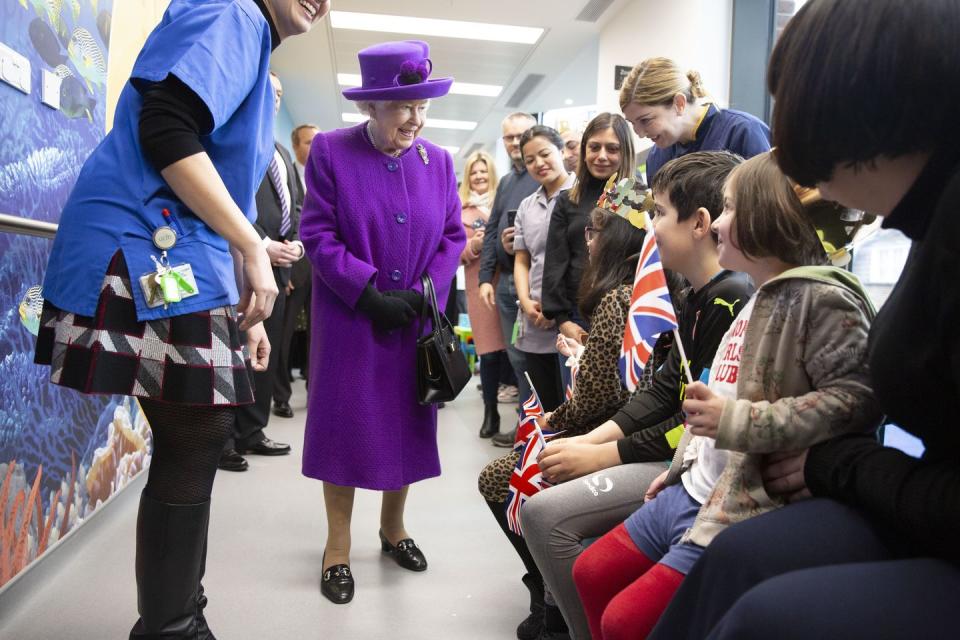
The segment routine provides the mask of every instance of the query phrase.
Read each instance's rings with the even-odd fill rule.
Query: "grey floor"
[[[423,575],[405,571],[381,554],[378,541],[379,493],[358,491],[353,521],[352,567],[358,587],[353,603],[336,607],[318,593],[325,531],[321,483],[301,477],[299,465],[304,419],[305,394],[302,382],[295,384],[295,419],[272,418],[267,435],[294,445],[293,455],[280,458],[249,456],[250,470],[244,473],[220,473],[215,484],[206,586],[210,601],[206,616],[219,639],[461,639],[514,638],[516,625],[526,614],[526,593],[519,581],[522,567],[476,491],[476,475],[485,463],[503,451],[476,437],[483,405],[472,382],[457,401],[440,411],[439,438],[443,475],[412,486],[407,508],[407,528],[427,555],[431,567]],[[136,596],[133,572],[135,518],[139,486],[132,486],[0,598],[0,638],[7,640],[57,639],[104,640],[125,638],[136,617]],[[506,423],[509,407],[499,406]]]

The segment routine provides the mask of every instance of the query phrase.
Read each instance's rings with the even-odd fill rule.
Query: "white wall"
[[[601,32],[599,41],[597,87],[597,103],[600,111],[606,110],[619,112],[618,91],[614,89],[615,65],[632,66],[646,58],[658,56],[668,57],[675,60],[683,70],[694,69],[700,72],[706,89],[718,104],[725,107],[729,100],[730,66],[732,34],[732,0],[633,0],[616,15],[611,17]]]

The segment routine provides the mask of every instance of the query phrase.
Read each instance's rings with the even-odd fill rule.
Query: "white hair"
[[[371,117],[373,111],[381,109],[393,105],[411,102],[418,102],[421,100],[358,100],[353,103],[361,114]],[[425,106],[429,107],[431,100],[425,99]]]

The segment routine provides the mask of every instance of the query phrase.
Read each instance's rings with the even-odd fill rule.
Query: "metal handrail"
[[[53,238],[56,234],[58,228],[58,224],[36,221],[21,217],[2,213],[0,213],[0,232],[8,232],[21,235],[26,235],[47,238]]]

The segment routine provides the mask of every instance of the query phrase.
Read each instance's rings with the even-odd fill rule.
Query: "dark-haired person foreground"
[[[772,55],[767,82],[776,104],[773,129],[778,159],[783,171],[804,185],[816,184],[826,198],[885,216],[884,227],[900,230],[914,242],[900,279],[871,328],[869,365],[877,400],[888,418],[921,439],[927,449],[919,460],[882,445],[872,436],[845,436],[789,456],[772,458],[765,471],[767,492],[786,495],[798,504],[732,527],[716,539],[689,575],[654,632],[654,638],[854,638],[955,637],[957,595],[960,591],[960,432],[956,427],[955,408],[960,401],[960,341],[955,328],[960,309],[960,144],[953,107],[960,95],[960,59],[949,52],[960,29],[960,6],[954,0],[812,0],[788,24]],[[849,97],[855,95],[862,108],[850,110]]]

